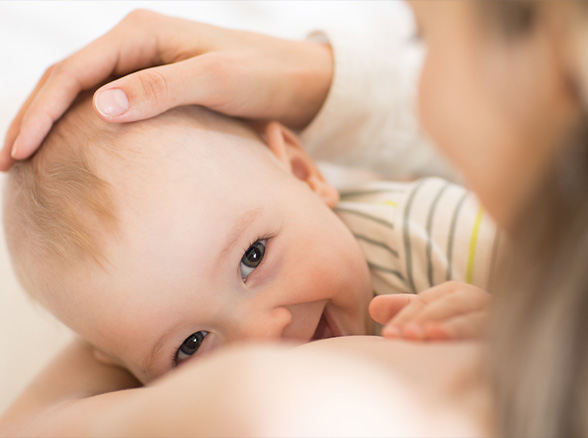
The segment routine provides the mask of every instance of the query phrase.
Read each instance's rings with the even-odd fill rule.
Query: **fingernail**
[[[423,327],[415,323],[408,323],[404,329],[404,333],[407,337],[415,339],[424,339],[425,337],[425,333]]]
[[[18,152],[20,140],[20,136],[16,138],[13,144],[11,151],[11,155],[13,159],[17,159],[16,156],[17,152]]]
[[[389,337],[399,337],[401,333],[399,327],[391,325],[383,328],[382,332],[382,336]]]
[[[121,89],[108,89],[97,94],[95,103],[98,111],[103,115],[107,117],[114,117],[119,116],[127,112],[130,106],[127,95]]]

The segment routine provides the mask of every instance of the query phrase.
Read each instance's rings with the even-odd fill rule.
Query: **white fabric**
[[[456,175],[425,138],[418,125],[416,104],[418,71],[421,65],[422,51],[420,46],[412,42],[405,32],[400,32],[391,26],[375,27],[370,34],[355,33],[336,29],[325,32],[314,32],[309,38],[329,41],[333,48],[335,69],[332,85],[326,101],[315,120],[300,134],[304,145],[314,158],[351,166],[367,167],[378,172],[385,178],[411,178],[434,175],[455,181]]]
[[[491,272],[499,247],[499,237],[495,226],[489,216],[485,214],[475,197],[462,187],[438,178],[425,178],[411,183],[373,182],[351,191],[342,192],[341,201],[335,209],[336,213],[350,229],[360,244],[370,268],[373,288],[376,294],[400,293],[417,293],[448,280],[463,281],[487,290]]]

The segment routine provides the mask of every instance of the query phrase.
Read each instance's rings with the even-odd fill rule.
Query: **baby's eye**
[[[176,364],[186,359],[195,354],[202,344],[203,340],[209,333],[205,331],[199,331],[187,337],[180,347],[177,352],[176,357]]]
[[[240,267],[241,275],[244,282],[250,274],[258,267],[264,257],[265,251],[266,239],[262,240],[259,240],[252,244],[245,252],[240,263]]]

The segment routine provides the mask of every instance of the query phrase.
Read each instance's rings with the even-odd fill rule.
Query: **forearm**
[[[71,401],[91,397],[95,395],[138,386],[138,381],[128,372],[120,368],[104,365],[96,361],[93,356],[92,349],[87,345],[76,339],[55,358],[46,369],[39,374],[0,418],[0,436],[21,435],[40,417],[47,417],[57,407]]]

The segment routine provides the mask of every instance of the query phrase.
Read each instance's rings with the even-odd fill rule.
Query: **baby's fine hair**
[[[28,289],[28,280],[37,263],[48,263],[57,269],[74,264],[89,258],[100,263],[103,257],[101,242],[104,236],[117,231],[116,207],[110,183],[100,176],[97,164],[98,154],[113,152],[114,136],[113,131],[91,111],[91,95],[83,95],[55,125],[36,154],[30,159],[16,163],[9,173],[4,196],[4,223],[8,247],[14,267],[21,282]]]
[[[75,269],[82,263],[92,262],[104,267],[107,262],[105,246],[116,237],[119,230],[119,207],[127,195],[122,187],[132,172],[141,172],[143,162],[152,165],[152,161],[142,159],[152,155],[165,153],[163,145],[157,151],[144,148],[140,138],[132,135],[146,129],[164,129],[171,123],[197,125],[207,130],[260,138],[251,128],[242,122],[196,106],[175,108],[153,119],[121,125],[103,122],[92,109],[91,94],[87,93],[80,96],[76,102],[54,126],[36,154],[30,159],[16,163],[9,173],[4,196],[4,224],[7,243],[15,271],[25,289],[34,297],[40,285],[33,278],[41,278],[38,282],[69,269]],[[37,276],[40,268],[49,271]],[[201,146],[204,151],[208,148],[205,141]],[[162,142],[166,138],[162,132]]]

